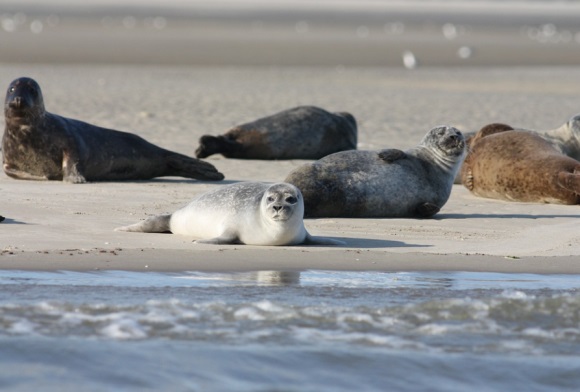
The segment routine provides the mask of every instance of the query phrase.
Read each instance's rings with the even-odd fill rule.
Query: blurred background
[[[413,68],[425,66],[487,66],[580,65],[580,1],[421,0],[403,1],[379,0],[316,0],[271,0],[267,1],[211,0],[0,0],[0,63],[142,64],[264,66],[329,66],[337,68],[359,66],[400,67]]]

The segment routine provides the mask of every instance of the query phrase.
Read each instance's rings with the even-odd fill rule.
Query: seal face
[[[158,147],[133,134],[99,127],[76,120],[59,116],[46,111],[41,90],[37,82],[30,78],[19,78],[12,82],[7,91],[4,109],[6,125],[2,139],[3,169],[8,176],[19,179],[34,180],[61,180],[73,183],[82,183],[87,181],[128,180],[147,179],[163,176],[179,176],[207,180],[220,180],[224,177],[211,164]]]
[[[464,186],[477,196],[512,201],[541,203],[580,204],[580,162],[562,154],[559,150],[541,136],[534,132],[498,128],[496,123],[483,128],[474,137],[470,150],[461,169],[461,179]],[[494,130],[490,132],[490,127],[496,126]]]
[[[460,131],[450,126],[441,126],[432,129],[427,133],[418,146],[406,151],[391,149],[376,151],[348,151],[336,153],[315,162],[306,164],[296,169],[288,175],[285,181],[295,185],[301,190],[305,201],[305,217],[430,217],[437,213],[448,200],[455,175],[464,157],[465,141]]]
[[[318,237],[313,237],[306,231],[303,221],[304,204],[300,191],[291,184],[279,183],[271,185],[257,182],[244,182],[220,187],[196,197],[186,206],[170,215],[155,216],[136,224],[115,229],[117,231],[142,232],[168,232],[198,238],[197,243],[221,244],[276,245],[317,244],[334,245],[343,244],[340,240]]]
[[[196,157],[203,158],[219,153],[228,158],[273,160],[278,159],[318,159],[335,152],[356,149],[357,143],[357,126],[355,118],[347,112],[331,113],[323,109],[312,106],[301,106],[290,109],[244,124],[237,126],[220,136],[203,135],[200,139],[200,144],[196,151]]]

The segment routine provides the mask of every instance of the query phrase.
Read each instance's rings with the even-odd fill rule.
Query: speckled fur
[[[481,133],[487,132],[485,126],[474,138],[474,142],[461,170],[461,179],[465,186],[476,195],[489,198],[523,202],[567,204],[578,204],[580,200],[580,162],[564,155],[542,137],[535,133],[526,131],[508,130],[479,137]]]
[[[428,217],[434,215],[448,200],[455,175],[463,158],[465,145],[463,137],[457,129],[444,126],[435,128],[429,131],[418,146],[405,152],[394,149],[378,151],[349,151],[333,154],[316,162],[303,165],[288,175],[285,181],[296,185],[305,196],[305,217]]]

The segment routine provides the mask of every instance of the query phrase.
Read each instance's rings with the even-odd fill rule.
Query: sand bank
[[[435,219],[323,219],[305,221],[310,233],[345,240],[346,247],[269,247],[196,245],[188,238],[173,235],[113,232],[113,228],[138,221],[152,214],[171,212],[187,203],[196,194],[223,184],[171,178],[137,182],[70,185],[57,182],[31,182],[14,180],[1,173],[0,178],[0,214],[7,218],[0,226],[0,269],[54,269],[81,270],[108,269],[180,271],[187,270],[296,270],[312,268],[345,270],[450,270],[555,273],[580,273],[579,207],[501,202],[474,197],[463,186],[455,186],[450,199]],[[330,110],[348,110],[358,119],[360,149],[414,146],[432,126],[448,123],[468,132],[492,121],[501,121],[528,128],[539,129],[555,128],[580,109],[576,86],[580,83],[580,70],[569,68],[505,69],[428,69],[413,71],[370,68],[260,68],[118,67],[1,65],[1,85],[6,87],[13,78],[24,75],[35,77],[43,89],[47,110],[104,126],[134,132],[159,145],[191,155],[202,133],[221,133],[233,125],[300,104],[314,104]],[[247,180],[279,181],[304,161],[254,161],[230,160],[217,156],[207,159],[226,175],[225,183]]]

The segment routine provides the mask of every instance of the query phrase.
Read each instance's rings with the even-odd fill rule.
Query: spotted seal
[[[196,154],[196,158],[204,158],[218,153],[228,158],[273,160],[294,159],[318,159],[335,152],[356,149],[357,145],[357,126],[355,118],[347,112],[331,113],[323,109],[312,106],[301,106],[290,109],[244,124],[235,127],[224,134],[217,136],[205,135],[200,138]]]
[[[303,220],[304,204],[300,191],[292,185],[283,183],[269,184],[257,182],[243,182],[220,187],[196,197],[186,206],[171,214],[155,216],[133,225],[116,228],[115,231],[142,232],[169,232],[196,238],[196,243],[219,244],[229,244],[240,243],[250,245],[295,245],[302,244],[325,245],[338,245],[344,243],[333,239],[311,236],[305,229]]]
[[[564,204],[580,204],[580,162],[563,154],[548,141],[535,132],[516,130],[505,124],[491,124],[482,128],[473,138],[470,151],[465,160],[461,169],[461,179],[464,186],[477,196],[511,201]]]
[[[59,116],[46,111],[41,90],[37,82],[30,78],[20,78],[13,81],[8,88],[4,109],[6,125],[2,140],[3,160],[3,169],[8,176],[18,179],[31,180],[61,180],[72,183],[82,183],[88,181],[127,180],[141,180],[164,176],[178,176],[203,180],[221,180],[225,177],[211,164],[158,147],[133,134],[99,127],[80,121]]]
[[[416,147],[405,151],[390,149],[379,151],[349,151],[336,153],[315,162],[306,164],[296,169],[288,175],[285,181],[296,185],[304,195],[305,205],[305,217],[413,217],[426,218],[435,215],[448,200],[455,175],[464,157],[465,141],[460,131],[450,126],[440,126],[430,130]]]

